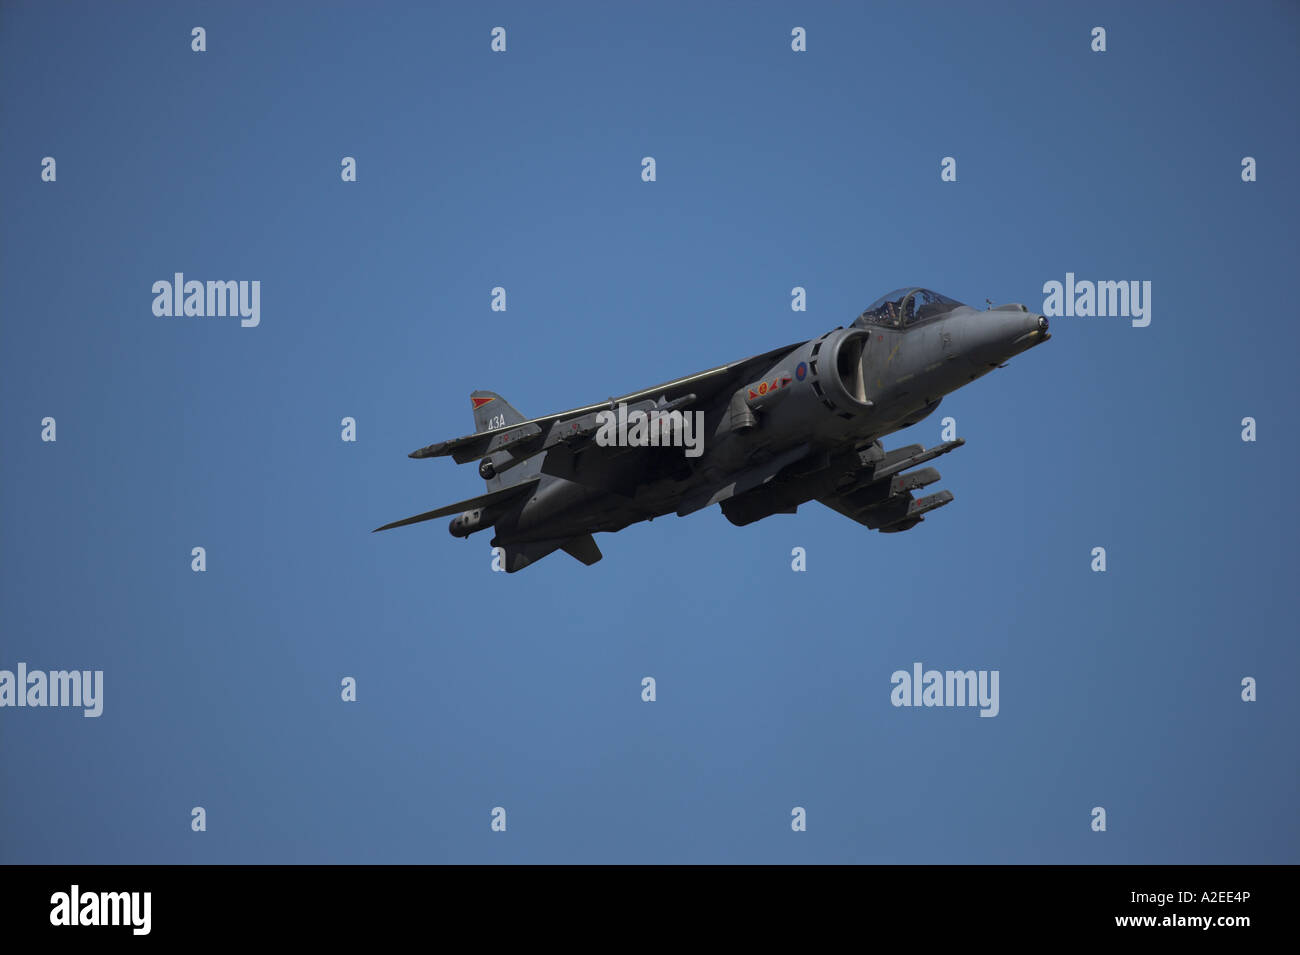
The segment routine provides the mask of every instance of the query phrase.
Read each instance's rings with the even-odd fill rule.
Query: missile
[[[913,454],[901,460],[878,469],[873,472],[873,479],[878,480],[894,475],[947,453],[965,444],[964,439],[958,438],[953,441],[943,443],[935,447],[919,453]]]
[[[660,414],[667,414],[685,407],[695,402],[697,397],[695,393],[690,393],[659,406],[652,409]]]
[[[895,475],[890,481],[890,497],[898,495],[933,484],[940,479],[940,473],[934,468],[924,468],[924,469],[906,474]]]
[[[913,498],[908,490],[887,498],[862,510],[858,516],[868,527],[889,532],[907,529],[920,521],[925,513],[943,506],[955,499],[951,491],[943,490],[922,498]],[[929,479],[925,483],[933,483]]]
[[[922,498],[915,499],[908,508],[908,516],[919,516],[943,506],[954,500],[954,496],[951,491],[943,490]]]
[[[924,520],[924,513],[941,507],[954,500],[951,491],[944,490],[930,496],[912,501],[904,515],[889,523],[879,527],[880,533],[894,533],[907,530]]]

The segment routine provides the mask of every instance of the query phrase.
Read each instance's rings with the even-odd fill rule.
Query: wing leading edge
[[[476,460],[508,447],[525,447],[531,443],[540,443],[554,424],[615,407],[619,405],[662,398],[672,401],[694,394],[697,402],[711,402],[731,384],[738,388],[745,378],[762,372],[797,347],[797,343],[605,401],[545,416],[529,419],[495,429],[432,444],[412,452],[407,456],[418,459],[451,456],[458,464]]]

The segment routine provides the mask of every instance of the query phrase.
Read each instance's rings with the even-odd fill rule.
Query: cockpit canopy
[[[927,289],[916,287],[904,287],[885,294],[870,305],[853,324],[859,327],[870,325],[904,328],[943,315],[962,305],[962,303]]]

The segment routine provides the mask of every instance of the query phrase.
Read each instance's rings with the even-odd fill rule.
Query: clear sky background
[[[1296,601],[1297,112],[1299,16],[1294,3],[934,4],[19,4],[0,12],[0,668],[103,669],[105,710],[0,709],[0,862],[1300,862]],[[483,492],[474,467],[405,458],[411,449],[472,431],[468,392],[493,388],[530,416],[562,410],[822,334],[892,287],[916,282],[966,302],[1043,302],[1042,284],[1065,276],[1153,282],[1151,325],[1139,330],[1123,318],[1054,319],[1052,341],[947,398],[938,414],[885,443],[937,443],[945,415],[969,443],[937,464],[957,500],[905,535],[878,535],[817,504],[738,529],[713,509],[597,537],[606,559],[588,569],[560,552],[514,576],[492,572],[487,534],[454,541],[441,521],[371,536],[377,525]],[[890,706],[890,674],[918,662],[939,669],[999,669],[1001,714]],[[151,284],[180,270],[189,278],[260,280],[262,322],[153,316]],[[1257,158],[1259,182],[1241,182],[1241,157]],[[340,181],[341,157],[357,158],[358,182]],[[492,27],[507,28],[507,53],[489,51]],[[940,182],[942,157],[957,158],[958,182]],[[207,53],[190,51],[191,27],[207,29]],[[792,27],[807,28],[807,53],[790,51]],[[1108,52],[1090,51],[1092,27],[1106,27]],[[191,547],[207,548],[207,572],[191,572]],[[358,703],[340,701],[343,677],[358,680]],[[357,419],[357,443],[339,440],[343,416]],[[1107,548],[1108,572],[1089,570],[1094,546]],[[656,157],[658,181],[641,181],[641,157]],[[1242,417],[1257,418],[1258,442],[1241,441]],[[43,156],[57,159],[57,183],[40,181]],[[57,418],[57,443],[40,441],[43,417]],[[794,285],[808,289],[806,313],[789,308]],[[641,702],[642,677],[657,679],[658,701]],[[508,810],[505,834],[489,830],[494,806]],[[207,832],[191,832],[192,807],[207,809]],[[1258,679],[1258,702],[1240,700],[1245,676]],[[1090,830],[1092,807],[1107,809],[1107,832]],[[807,832],[791,831],[792,807],[807,809]],[[496,285],[507,288],[508,311],[489,309]],[[790,570],[794,546],[807,549],[807,572]]]

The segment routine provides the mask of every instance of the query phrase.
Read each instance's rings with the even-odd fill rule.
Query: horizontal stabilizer
[[[537,485],[539,479],[535,478],[526,482],[420,514],[376,528],[374,532],[400,527],[463,512],[505,503],[516,497],[520,497],[529,492]]]

